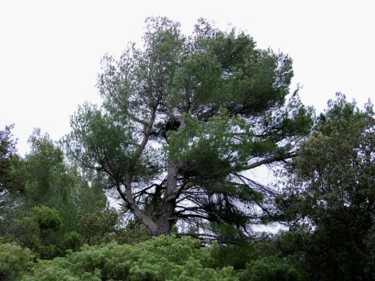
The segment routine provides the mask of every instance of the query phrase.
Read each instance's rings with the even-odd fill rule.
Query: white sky
[[[309,105],[313,105],[320,111],[325,108],[326,102],[339,91],[345,93],[349,99],[355,98],[361,105],[370,98],[374,101],[375,93],[375,15],[375,4],[370,0],[341,1],[331,0],[282,0],[245,1],[240,0],[224,1],[195,0],[185,1],[141,1],[98,1],[94,0],[34,1],[0,0],[0,129],[15,122],[14,136],[18,138],[18,148],[20,153],[24,153],[28,150],[27,139],[37,126],[56,140],[69,131],[69,116],[73,114],[79,104],[85,101],[101,102],[95,87],[97,73],[100,71],[100,58],[106,53],[117,55],[123,50],[129,41],[139,41],[143,33],[144,21],[147,16],[166,16],[181,23],[183,30],[189,33],[199,17],[215,21],[220,28],[225,29],[227,22],[253,36],[260,48],[270,47],[288,54],[293,58],[295,76],[292,90],[298,82],[303,86],[301,93],[302,100]]]

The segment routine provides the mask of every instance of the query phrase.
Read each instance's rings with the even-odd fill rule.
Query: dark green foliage
[[[24,193],[24,182],[18,177],[18,173],[17,168],[20,164],[20,160],[17,154],[16,147],[16,141],[13,137],[11,130],[13,129],[13,125],[9,126],[6,126],[4,130],[0,130],[0,213],[1,211],[1,207],[7,203],[10,200],[9,195],[16,193]]]
[[[58,212],[55,210],[45,206],[40,206],[42,207],[34,207],[31,211],[31,216],[37,224],[40,229],[42,232],[47,230],[58,231],[62,226],[62,221]]]
[[[120,244],[134,244],[146,241],[150,239],[151,239],[151,237],[146,227],[142,224],[138,222],[133,221],[129,221],[126,227],[120,231],[117,232],[115,237],[114,237],[116,241]]]
[[[74,193],[80,194],[79,185],[87,185],[74,168],[69,166],[65,161],[62,149],[53,142],[47,134],[41,134],[40,129],[35,129],[29,140],[31,147],[31,152],[25,156],[25,175],[27,184],[26,189],[26,202],[30,207],[43,205],[57,209],[62,213],[71,207]]]
[[[30,138],[31,150],[24,159],[18,158],[18,165],[13,165],[11,169],[16,180],[23,183],[23,193],[10,193],[1,210],[0,223],[0,235],[6,241],[17,241],[21,246],[29,248],[42,258],[51,258],[64,254],[67,248],[76,250],[85,242],[90,244],[101,243],[109,240],[114,234],[118,219],[117,212],[107,207],[107,201],[102,187],[94,177],[85,177],[79,173],[77,168],[66,163],[61,148],[52,141],[48,135],[43,135],[36,129]]]
[[[34,207],[30,212],[29,216],[15,220],[12,225],[12,229],[10,231],[12,240],[17,241],[21,246],[30,248],[32,250],[42,258],[51,258],[61,254],[63,250],[62,248],[60,231],[62,226],[62,220],[57,210],[44,206],[39,207]]]
[[[215,267],[219,267],[232,266],[239,274],[241,280],[308,280],[308,274],[305,269],[305,265],[302,250],[307,241],[305,233],[303,231],[299,232],[290,232],[280,233],[276,235],[265,235],[251,241],[244,241],[233,244],[217,246],[212,251],[212,255]]]
[[[79,249],[83,244],[83,239],[81,235],[75,231],[70,231],[72,232],[65,233],[64,236],[64,249],[69,250],[75,251]]]
[[[365,244],[367,251],[366,250],[367,257],[365,261],[364,267],[364,271],[368,280],[374,280],[375,278],[375,262],[374,264],[375,256],[375,223],[373,223],[372,227],[367,233],[367,235],[365,239]]]
[[[36,206],[45,205],[58,211],[62,221],[61,234],[61,239],[63,239],[63,233],[68,233],[72,231],[77,231],[88,244],[100,243],[102,238],[114,231],[114,227],[117,223],[117,213],[106,206],[107,200],[103,191],[102,187],[95,178],[84,178],[78,171],[76,167],[68,165],[65,161],[62,149],[51,141],[48,135],[42,135],[38,130],[30,137],[31,149],[31,153],[27,155],[25,161],[27,181],[26,204],[31,207]],[[88,180],[92,181],[90,188]]]
[[[305,280],[303,275],[299,271],[299,269],[294,266],[283,259],[272,256],[266,257],[253,261],[248,264],[246,269],[241,275],[241,280],[246,281],[301,281]]]
[[[0,192],[2,192],[6,188],[11,177],[10,172],[11,174],[11,160],[12,156],[14,156],[16,148],[15,147],[15,142],[12,138],[11,130],[14,126],[7,126],[4,130],[0,130],[0,189],[1,187]]]
[[[85,243],[92,245],[110,241],[113,239],[116,232],[116,225],[119,223],[118,214],[115,210],[110,208],[100,209],[99,205],[92,209],[85,210],[85,208],[78,208],[76,225],[72,229],[80,233]]]
[[[329,102],[329,108],[325,114],[320,116],[316,128],[316,133],[304,143],[298,157],[291,168],[296,177],[290,177],[290,184],[287,194],[279,203],[289,216],[300,222],[309,220],[314,228],[304,248],[304,255],[312,275],[312,280],[372,280],[370,269],[366,266],[369,254],[365,239],[369,237],[374,224],[375,198],[374,188],[375,162],[375,124],[373,112],[370,103],[361,112],[354,103],[348,103],[343,95],[338,95],[337,100]]]
[[[245,269],[248,262],[252,260],[254,252],[254,245],[250,243],[242,242],[237,244],[227,245],[223,245],[214,249],[212,254],[215,262],[215,266],[218,267],[232,266],[235,270],[241,269]]]

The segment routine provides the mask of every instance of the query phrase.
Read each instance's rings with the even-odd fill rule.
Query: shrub
[[[80,280],[110,280],[153,281],[174,280],[189,281],[208,280],[239,281],[232,267],[214,268],[209,267],[212,249],[206,248],[200,246],[200,241],[189,237],[185,237],[180,239],[174,237],[160,236],[138,244],[132,245],[120,245],[116,242],[113,242],[99,246],[83,246],[79,252],[69,252],[65,258],[58,258],[48,261],[42,261],[35,265],[33,272],[23,280],[43,280],[48,281],[67,280],[71,281]]]
[[[0,280],[5,281],[10,280],[8,281],[19,280],[24,272],[28,270],[32,262],[33,256],[29,249],[22,249],[18,244],[14,243],[2,243],[0,246]]]
[[[300,272],[299,268],[292,263],[285,259],[272,256],[264,257],[260,259],[252,261],[248,265],[246,269],[241,275],[241,281],[300,281],[305,280],[303,272]]]
[[[70,249],[74,251],[78,250],[82,245],[83,243],[82,244],[83,239],[81,235],[75,231],[70,231],[72,232],[65,233],[64,236],[64,248],[66,249]]]

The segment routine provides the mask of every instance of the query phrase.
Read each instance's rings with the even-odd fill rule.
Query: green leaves
[[[138,168],[141,163],[137,162],[137,144],[133,137],[133,128],[130,124],[114,120],[110,115],[103,113],[94,106],[86,105],[80,108],[79,112],[72,121],[72,126],[74,130],[67,138],[65,142],[69,145],[70,153],[82,165],[94,169],[100,170],[118,180],[121,180],[126,173],[139,174]]]
[[[233,281],[238,280],[233,269],[229,267],[215,269],[209,267],[212,249],[200,247],[199,241],[188,237],[180,238],[160,236],[151,240],[131,246],[129,245],[120,245],[114,242],[104,245],[92,247],[84,246],[80,252],[71,253],[65,258],[59,258],[49,262],[41,262],[35,265],[33,272],[24,280],[57,280],[53,278],[61,280],[87,280],[84,278],[89,278],[89,280],[131,280],[135,281],[146,280],[188,280],[192,281],[199,280],[222,280]]]
[[[199,171],[201,175],[215,173],[225,175],[231,172],[241,169],[247,162],[252,152],[252,144],[251,140],[253,133],[244,120],[239,117],[229,118],[228,112],[223,108],[218,115],[205,122],[200,121],[193,116],[185,115],[184,120],[185,126],[181,131],[175,132],[170,132],[168,144],[167,148],[172,161],[173,161],[186,172]]]
[[[246,269],[243,274],[243,280],[254,281],[300,281],[305,280],[303,274],[300,273],[298,268],[296,268],[286,260],[272,256],[266,257],[249,263]]]
[[[55,231],[59,230],[62,226],[62,221],[57,211],[48,207],[44,206],[40,206],[42,207],[34,207],[32,210],[31,215],[41,230],[46,230],[50,229],[54,231]]]
[[[16,152],[16,141],[13,137],[11,130],[15,127],[11,124],[10,126],[6,126],[4,130],[0,130],[0,203],[3,203],[2,200],[6,200],[6,196],[8,192],[15,193],[24,192],[24,182],[17,176],[18,168],[20,164],[20,160]]]
[[[16,175],[15,182],[23,183],[24,192],[2,206],[0,220],[0,236],[4,237],[5,241],[17,241],[21,245],[31,249],[42,258],[50,258],[64,254],[65,247],[78,248],[79,242],[77,237],[67,236],[64,242],[64,235],[73,231],[79,232],[82,241],[89,243],[98,243],[104,241],[109,234],[114,232],[114,227],[118,222],[118,217],[116,212],[107,207],[107,200],[102,187],[95,178],[89,175],[85,175],[74,166],[67,164],[62,149],[50,139],[47,134],[43,135],[36,129],[30,138],[31,150],[24,159],[18,158],[17,164],[12,167],[14,175]]]
[[[29,249],[25,249],[21,248],[18,244],[14,243],[0,243],[0,279],[4,281],[20,280],[23,274],[29,270],[32,264],[33,255]]]

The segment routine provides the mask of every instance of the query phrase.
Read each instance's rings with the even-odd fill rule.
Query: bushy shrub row
[[[65,257],[58,257],[52,260],[38,260],[30,269],[31,255],[30,250],[23,250],[18,246],[11,244],[13,248],[17,249],[22,255],[17,254],[18,260],[13,257],[13,262],[9,264],[12,269],[6,271],[2,265],[2,274],[8,274],[8,279],[0,280],[17,280],[10,277],[21,276],[15,272],[25,272],[22,280],[35,281],[73,281],[84,280],[101,281],[106,280],[153,281],[174,280],[189,281],[208,280],[213,281],[217,280],[230,281],[263,281],[284,280],[297,281],[301,280],[302,276],[294,266],[284,259],[273,256],[260,258],[247,263],[246,268],[236,269],[232,266],[219,266],[220,262],[215,259],[219,257],[215,254],[220,246],[216,244],[207,247],[201,245],[199,240],[188,237],[178,238],[171,236],[160,236],[147,241],[132,245],[125,244],[121,245],[114,241],[100,246],[83,246],[80,251],[74,252],[70,251]],[[1,262],[4,263],[4,257]]]

